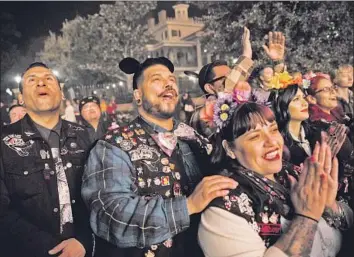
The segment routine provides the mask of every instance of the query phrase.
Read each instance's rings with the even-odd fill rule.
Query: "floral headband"
[[[232,94],[224,93],[220,94],[216,101],[214,105],[214,110],[213,121],[217,128],[218,133],[222,128],[226,127],[230,120],[237,106],[245,102],[249,101],[251,94],[251,88],[247,82],[242,82],[238,84],[238,88],[235,88]]]
[[[307,73],[303,76],[302,85],[302,86],[304,89],[308,89],[311,85],[312,81],[315,77],[323,77],[329,80],[331,80],[330,75],[323,73],[319,72],[315,73],[311,71]]]

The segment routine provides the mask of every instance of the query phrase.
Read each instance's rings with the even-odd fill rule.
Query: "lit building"
[[[161,10],[158,14],[158,20],[156,24],[155,18],[150,18],[148,21],[148,27],[156,41],[152,44],[146,46],[149,57],[154,57],[165,56],[171,60],[175,67],[175,73],[178,78],[178,82],[182,92],[186,92],[186,91],[197,94],[201,93],[197,84],[197,80],[184,75],[183,71],[191,71],[198,72],[204,64],[211,60],[211,56],[207,55],[201,47],[200,38],[204,25],[200,18],[193,18],[189,17],[188,12],[189,4],[178,4],[173,6],[175,17],[167,17],[166,10]]]

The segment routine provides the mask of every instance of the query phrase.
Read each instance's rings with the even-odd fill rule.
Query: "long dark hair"
[[[213,163],[221,165],[226,162],[228,158],[224,149],[222,145],[222,141],[225,140],[228,142],[232,142],[245,133],[250,130],[256,128],[257,124],[265,125],[268,121],[270,123],[276,120],[274,115],[272,111],[269,107],[259,104],[251,102],[247,102],[236,107],[236,109],[233,114],[229,123],[220,132],[215,134],[214,139],[214,148],[211,159]]]
[[[305,93],[297,84],[292,84],[294,85],[289,85],[286,89],[279,91],[278,96],[274,99],[272,107],[274,112],[279,129],[283,136],[285,140],[287,146],[291,146],[293,143],[293,139],[289,131],[289,127],[288,125],[291,119],[289,111],[289,105],[296,95],[299,89]],[[306,121],[302,121],[302,125],[305,129],[305,134],[308,126]]]

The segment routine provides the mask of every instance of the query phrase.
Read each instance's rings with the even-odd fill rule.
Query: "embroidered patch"
[[[33,140],[30,140],[26,142],[22,139],[22,135],[16,134],[12,134],[3,138],[4,143],[11,149],[17,152],[18,155],[23,157],[29,155],[29,151],[32,146],[33,146],[34,142]]]
[[[181,190],[181,185],[179,183],[175,182],[173,186],[174,197],[175,196],[180,196],[182,195]]]
[[[81,127],[75,126],[71,124],[68,124],[71,129],[75,131],[83,131],[85,130]]]
[[[268,224],[258,223],[259,230],[260,230],[259,234],[262,235],[279,235],[281,232],[281,224]]]
[[[136,161],[144,159],[150,159],[157,160],[160,155],[160,153],[154,148],[147,145],[139,145],[136,149],[129,152],[132,161]]]
[[[121,149],[124,151],[130,151],[133,147],[133,145],[131,141],[129,140],[123,140],[120,144]]]
[[[161,179],[161,184],[162,186],[166,186],[170,185],[170,183],[169,176],[162,176]]]

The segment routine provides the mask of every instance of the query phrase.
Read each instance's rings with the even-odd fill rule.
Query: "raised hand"
[[[242,41],[243,51],[242,55],[247,57],[251,59],[252,59],[252,49],[250,39],[250,32],[248,28],[246,27],[244,27],[244,32],[242,37]]]
[[[269,32],[268,37],[269,41],[268,45],[269,46],[265,45],[262,46],[267,55],[271,60],[276,61],[282,60],[284,59],[285,51],[285,37],[282,32]]]
[[[238,183],[234,180],[230,178],[223,176],[217,175],[205,177],[203,179],[197,186],[191,195],[187,199],[187,204],[189,215],[191,215],[203,211],[210,202],[217,197],[225,196],[229,193],[229,189],[234,189],[237,187]]]

